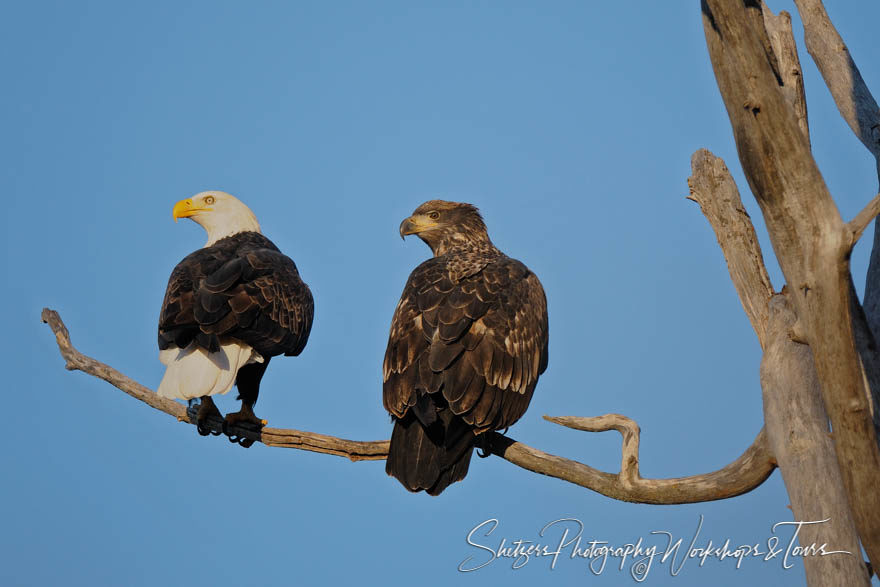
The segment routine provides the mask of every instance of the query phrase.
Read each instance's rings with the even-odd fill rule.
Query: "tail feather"
[[[407,490],[414,492],[424,490],[430,495],[438,495],[452,483],[462,480],[467,474],[476,438],[470,426],[447,409],[442,409],[433,423],[427,427],[411,410],[401,419],[395,419],[386,466],[386,472],[400,481]]]
[[[227,393],[234,385],[239,368],[253,362],[262,362],[263,358],[248,345],[234,341],[222,343],[219,351],[211,353],[192,343],[183,350],[175,347],[160,351],[159,356],[161,362],[166,365],[166,370],[156,394],[166,398],[187,400],[204,396]]]

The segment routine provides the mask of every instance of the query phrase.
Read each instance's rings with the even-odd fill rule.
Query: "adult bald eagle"
[[[432,200],[421,205],[400,226],[400,236],[415,234],[431,247],[434,257],[422,263],[411,273],[394,314],[384,361],[383,403],[395,421],[385,470],[411,491],[438,495],[450,484],[465,478],[475,444],[483,432],[508,428],[525,413],[540,375],[546,370],[548,359],[548,322],[546,300],[540,280],[522,263],[505,255],[492,244],[479,211],[471,204]]]
[[[278,355],[297,356],[306,346],[313,320],[313,300],[310,290],[300,277],[295,264],[261,233],[256,218],[249,208],[230,194],[218,191],[207,191],[178,202],[173,209],[173,219],[189,218],[201,225],[208,234],[207,245],[185,257],[171,273],[160,314],[158,332],[160,359],[167,367],[158,389],[159,396],[186,400],[201,398],[197,422],[200,433],[205,434],[202,424],[209,414],[221,415],[210,396],[228,393],[234,384],[238,386],[241,411],[226,415],[225,421],[261,427],[267,423],[254,415],[253,407],[257,400],[260,382],[271,358]],[[242,439],[242,445],[248,446],[252,443]]]

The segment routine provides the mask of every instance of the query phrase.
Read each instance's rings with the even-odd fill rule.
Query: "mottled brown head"
[[[403,220],[400,226],[400,234],[402,238],[408,235],[415,234],[431,248],[436,257],[455,249],[477,249],[492,247],[485,224],[477,208],[471,204],[436,200],[431,200],[420,205],[411,216]]]

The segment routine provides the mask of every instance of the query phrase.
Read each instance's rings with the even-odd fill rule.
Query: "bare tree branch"
[[[862,304],[865,312],[867,321],[875,340],[880,339],[880,216],[874,222],[874,235],[868,270],[866,275],[864,295]],[[880,177],[880,158],[877,161],[878,171]]]
[[[615,499],[632,502],[658,504],[680,504],[724,499],[745,493],[760,485],[773,471],[775,464],[766,446],[766,438],[762,429],[753,443],[736,461],[715,472],[688,477],[656,480],[638,479],[634,485],[620,475],[603,472],[577,462],[540,451],[495,432],[488,433],[488,444],[491,452],[522,468],[573,483]],[[194,424],[194,416],[180,403],[160,397],[152,391],[105,364],[82,354],[71,343],[69,333],[57,312],[47,308],[42,311],[42,320],[51,326],[68,370],[77,370],[101,378],[131,396],[186,423]],[[331,436],[296,430],[265,428],[260,432],[231,426],[230,435],[262,442],[268,446],[298,449],[347,457],[353,461],[386,459],[389,441],[352,441]],[[214,418],[209,424],[216,433],[222,431],[222,423]],[[612,422],[621,417],[612,415],[588,420]]]
[[[859,139],[876,158],[880,158],[880,108],[868,88],[845,43],[831,22],[821,0],[795,0],[804,28],[806,47],[823,76],[839,110],[844,119]]]
[[[796,328],[796,317],[786,304],[784,296],[771,297],[772,291],[753,226],[743,207],[736,186],[723,161],[705,150],[699,150],[692,156],[691,199],[699,202],[718,239],[740,299],[758,300],[743,306],[753,323],[760,321],[760,328],[756,327],[764,353],[761,367],[765,426],[768,442],[787,487],[795,520],[831,519],[827,525],[809,527],[811,531],[801,537],[804,543],[825,542],[853,553],[859,552],[859,540],[848,508],[846,494],[837,465],[833,444],[828,434],[827,419],[809,346],[792,342],[792,333]],[[810,557],[803,560],[809,584],[818,586],[839,583],[850,585],[868,584],[868,575],[860,557]]]
[[[823,77],[842,116],[859,139],[874,156],[877,162],[878,176],[880,180],[880,110],[842,39],[830,20],[821,0],[795,0],[803,22],[807,48]],[[880,356],[877,349],[877,340],[880,335],[880,224],[875,222],[874,241],[867,274],[863,307],[859,302],[854,287],[850,282],[850,310],[853,320],[854,339],[862,362],[866,384],[869,390],[870,406],[878,441],[880,441]],[[880,213],[880,195],[878,195],[846,226],[851,234],[850,250],[854,247],[869,223]]]
[[[880,442],[880,355],[877,351],[877,346],[875,337],[869,326],[865,312],[858,300],[858,296],[851,275],[849,275],[849,297],[851,304],[850,311],[853,318],[852,323],[855,346],[858,350],[862,364],[862,370],[865,383],[865,388],[868,393],[868,404],[874,424],[876,436]]]
[[[52,329],[68,370],[77,370],[101,378],[129,395],[156,409],[174,417],[180,422],[195,424],[194,414],[188,412],[186,406],[173,400],[164,398],[109,366],[81,353],[72,345],[68,331],[57,312],[44,307],[41,317]],[[384,460],[387,455],[389,441],[354,441],[297,430],[264,428],[259,432],[243,427],[229,426],[230,435],[262,442],[268,446],[294,448],[316,452],[344,456],[354,461],[363,460]],[[208,422],[208,428],[218,434],[223,430],[223,421],[213,416]]]
[[[768,315],[767,304],[774,292],[764,261],[762,251],[750,218],[742,203],[737,187],[723,160],[703,148],[694,153],[691,160],[692,174],[688,179],[690,191],[689,199],[696,201],[714,230],[728,267],[732,282],[761,345],[764,349]]]
[[[736,186],[723,161],[705,150],[698,150],[692,158],[691,198],[699,202],[715,233],[728,264],[732,280],[741,299],[759,300],[743,306],[753,323],[761,321],[760,328],[756,327],[764,352],[761,368],[761,383],[763,391],[765,429],[770,449],[783,476],[791,501],[791,506],[797,520],[831,519],[828,525],[810,526],[810,532],[801,537],[804,543],[825,542],[853,553],[859,552],[859,540],[848,508],[846,493],[837,465],[833,444],[828,434],[827,419],[809,345],[795,343],[791,337],[798,321],[782,296],[771,297],[772,291],[753,226],[743,207]],[[868,575],[860,557],[810,557],[803,560],[809,584],[818,586],[839,583],[850,585],[868,584]]]
[[[608,414],[597,417],[554,417],[544,416],[545,420],[573,429],[591,432],[600,432],[612,430],[618,431],[622,436],[622,451],[620,481],[627,488],[634,488],[641,479],[639,468],[639,451],[640,429],[636,422],[625,416],[617,414]]]
[[[804,28],[806,47],[821,73],[843,118],[863,144],[875,157],[879,181],[880,177],[880,108],[863,79],[846,45],[830,20],[821,0],[795,0]],[[863,304],[868,323],[875,339],[880,338],[880,219],[875,223],[874,240],[867,276]]]
[[[803,78],[795,41],[792,32],[790,15],[783,10],[777,17],[773,14],[762,0],[762,9],[764,25],[772,47],[783,83],[782,93],[795,115],[802,132],[809,142],[809,128]],[[856,345],[859,351],[868,393],[868,399],[876,435],[880,441],[880,357],[877,352],[875,343],[876,333],[872,334],[870,325],[866,323],[867,317],[860,304],[854,287],[850,287],[850,312],[854,316],[853,325]],[[846,226],[852,232],[850,248],[854,247],[864,230],[880,209],[880,194],[860,214]],[[792,336],[800,342],[807,343],[803,323],[797,322],[792,328]],[[825,15],[827,24],[836,36],[836,32]],[[855,76],[861,81],[861,77],[856,69]]]
[[[870,222],[880,214],[880,194],[877,194],[868,204],[856,217],[847,224],[847,228],[852,232],[852,242],[851,247],[855,245],[860,238]]]
[[[762,11],[765,28],[769,37],[773,52],[777,60],[779,74],[783,83],[782,90],[786,100],[793,109],[799,126],[809,143],[810,139],[805,92],[802,71],[792,30],[790,14],[782,10],[778,15],[774,15],[762,0]]]
[[[874,566],[880,569],[880,492],[880,457],[860,357],[854,343],[849,282],[848,246],[851,233],[847,230],[811,154],[810,147],[782,93],[775,57],[767,54],[768,41],[759,4],[737,0],[703,0],[704,28],[712,64],[731,122],[740,160],[753,193],[760,204],[776,255],[788,283],[798,292],[793,298],[813,355],[827,411],[832,423],[837,458],[861,540]]]
[[[619,475],[603,472],[578,462],[546,453],[497,434],[491,437],[492,452],[521,467],[538,473],[568,481],[617,500],[645,504],[670,505],[720,500],[747,493],[762,484],[775,468],[775,463],[766,445],[766,436],[763,428],[750,447],[733,462],[721,469],[710,473],[687,477],[651,480],[647,479],[623,482]]]

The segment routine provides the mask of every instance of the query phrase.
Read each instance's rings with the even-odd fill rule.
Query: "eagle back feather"
[[[210,352],[219,351],[221,338],[231,338],[246,343],[262,356],[297,355],[303,350],[311,329],[314,308],[312,295],[308,287],[301,279],[293,260],[281,253],[269,239],[256,232],[245,232],[221,239],[214,244],[191,253],[176,266],[170,277],[160,314],[158,340],[160,351],[176,346],[184,349],[192,342]]]
[[[546,297],[538,278],[523,264],[496,251],[491,258],[473,259],[470,264],[480,263],[476,270],[468,271],[444,256],[431,258],[420,265],[410,275],[394,314],[383,369],[383,401],[387,411],[401,419],[424,393],[443,395],[437,405],[446,405],[477,432],[508,427],[522,416],[528,406],[539,377],[548,365],[548,326]]]

